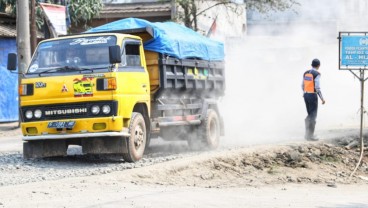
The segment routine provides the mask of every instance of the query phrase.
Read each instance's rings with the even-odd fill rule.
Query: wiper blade
[[[82,68],[75,66],[65,66],[62,71],[80,71],[78,72],[85,71],[89,71],[93,72],[93,69],[89,68]]]
[[[53,68],[51,69],[45,70],[41,72],[37,73],[33,73],[35,74],[39,74],[37,75],[41,76],[41,74],[45,73],[49,73],[53,71],[55,71],[55,72],[59,70],[59,68]]]
[[[39,73],[37,74],[40,76],[42,76],[40,75],[44,73],[59,72],[68,72],[77,71],[81,73],[83,71],[91,71],[93,74],[93,69],[83,68],[78,67],[74,66],[66,66],[62,67],[59,67],[46,70]]]
[[[40,78],[42,74],[47,73],[64,72],[77,72],[82,73],[84,71],[92,71],[90,72],[94,73],[94,70],[105,69],[109,68],[105,66],[103,67],[99,67],[83,68],[75,66],[63,66],[61,67],[56,67],[44,70],[44,71],[39,72],[27,73],[28,74],[36,74],[40,76]]]

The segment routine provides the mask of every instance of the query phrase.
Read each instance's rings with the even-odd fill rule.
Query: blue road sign
[[[344,35],[341,36],[341,40],[340,59],[341,63],[340,65],[344,67],[353,67],[355,68],[360,67],[364,68],[364,67],[368,66],[368,36],[360,35],[361,36],[356,35],[352,36]]]

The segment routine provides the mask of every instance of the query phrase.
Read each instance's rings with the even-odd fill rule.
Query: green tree
[[[80,22],[86,24],[87,21],[92,20],[92,18],[99,15],[99,13],[103,7],[103,4],[101,0],[70,0],[68,6],[69,11],[70,9],[70,14],[72,22],[76,24]]]
[[[6,13],[4,12],[6,12],[12,15],[15,15],[16,11],[15,8],[16,8],[15,4],[16,6],[16,0],[0,0],[0,12]]]
[[[68,4],[67,4],[69,11],[72,23],[77,24],[81,23],[81,22],[85,24],[94,17],[99,15],[99,13],[103,6],[101,0],[67,0]],[[16,14],[16,0],[0,0],[0,12],[7,12],[15,17]],[[40,29],[43,23],[42,12],[38,3],[41,1],[37,1],[36,13],[37,15],[37,24]],[[49,0],[45,3],[52,3],[57,4],[61,0]]]

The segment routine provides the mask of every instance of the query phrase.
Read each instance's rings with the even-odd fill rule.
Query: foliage
[[[98,15],[103,6],[102,1],[100,0],[69,0],[68,7],[71,19],[72,22],[76,24],[83,22],[85,25],[87,21],[88,21],[92,19],[93,17]],[[17,15],[16,14],[16,0],[0,0],[0,12],[6,12],[13,16]],[[36,23],[38,27],[40,29],[43,24],[42,10],[39,5],[39,1],[37,0],[36,0],[37,4],[36,9],[36,16],[37,14]],[[56,3],[59,1],[55,0],[48,0],[47,3]],[[6,8],[10,8],[7,11]]]
[[[76,24],[80,22],[84,22],[85,23],[90,20],[95,16],[98,16],[101,9],[102,9],[103,5],[102,1],[100,0],[70,0],[68,6],[68,7],[70,11],[71,20]]]
[[[15,16],[16,12],[16,0],[0,0],[0,12],[6,12],[10,14],[11,15]],[[8,9],[10,10],[7,10]]]

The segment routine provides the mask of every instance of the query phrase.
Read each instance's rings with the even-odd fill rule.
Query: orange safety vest
[[[307,71],[304,75],[304,92],[309,93],[313,93],[317,92],[315,90],[315,84],[314,80],[317,75],[318,77],[318,71],[317,73],[313,73],[312,70]]]

